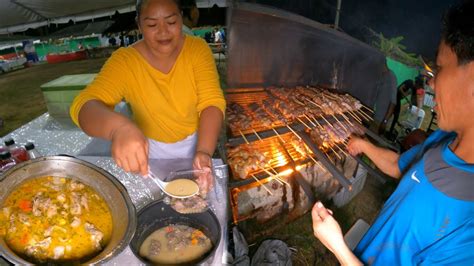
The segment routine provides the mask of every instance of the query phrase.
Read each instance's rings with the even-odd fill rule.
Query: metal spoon
[[[180,179],[177,179],[170,182],[166,182],[157,177],[150,171],[149,172],[147,176],[152,179],[153,182],[166,194],[172,197],[177,198],[186,198],[191,197],[195,195],[199,192],[199,186],[192,180],[187,179],[187,180],[192,181],[195,185],[195,187],[192,193],[185,195],[181,195],[175,194],[167,190],[167,186],[171,183],[176,181]]]

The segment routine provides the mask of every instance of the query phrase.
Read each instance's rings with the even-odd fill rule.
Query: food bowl
[[[220,242],[221,234],[220,224],[215,214],[210,210],[201,213],[187,214],[181,214],[172,209],[171,207],[162,201],[154,201],[146,206],[138,212],[137,227],[135,234],[130,243],[130,247],[135,256],[145,263],[150,265],[150,261],[140,256],[139,253],[140,248],[145,239],[152,233],[157,230],[171,224],[177,224],[186,225],[200,230],[211,240],[212,246],[211,250],[206,253],[198,259],[181,264],[175,264],[178,265],[195,265],[204,262],[212,257]]]
[[[46,176],[67,177],[77,180],[93,188],[107,203],[111,212],[113,225],[113,229],[112,235],[109,241],[102,251],[92,258],[85,258],[78,262],[82,264],[97,264],[104,263],[122,252],[128,245],[133,236],[136,226],[136,212],[133,204],[125,188],[114,176],[102,169],[90,163],[75,158],[63,156],[51,156],[31,160],[15,166],[6,172],[0,179],[0,206],[3,206],[5,200],[11,192],[23,182],[30,179]],[[0,253],[6,259],[12,263],[19,265],[32,264],[32,262],[26,260],[18,255],[6,244],[3,238],[0,238]]]

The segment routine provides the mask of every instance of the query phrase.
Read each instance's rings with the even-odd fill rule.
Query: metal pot
[[[79,261],[83,264],[98,264],[109,260],[123,251],[128,245],[134,234],[136,227],[136,210],[125,188],[114,176],[102,169],[90,163],[75,158],[63,156],[53,156],[49,157],[44,157],[25,162],[14,167],[5,173],[0,179],[0,206],[2,206],[6,198],[19,184],[28,179],[39,177],[48,176],[69,177],[78,180],[95,189],[98,194],[104,198],[110,209],[113,221],[113,230],[111,238],[108,244],[98,255],[85,261]],[[26,261],[11,250],[2,237],[0,240],[0,254],[9,261],[17,265],[31,264],[31,262]]]
[[[138,212],[138,223],[136,232],[130,244],[130,247],[135,256],[145,263],[150,265],[150,262],[140,257],[139,250],[145,239],[152,233],[157,230],[170,224],[180,224],[189,226],[201,230],[210,239],[213,246],[211,250],[199,258],[181,265],[196,265],[203,262],[212,257],[219,244],[221,236],[221,229],[220,224],[215,214],[210,210],[201,213],[183,214],[178,213],[167,204],[162,201],[153,201]]]

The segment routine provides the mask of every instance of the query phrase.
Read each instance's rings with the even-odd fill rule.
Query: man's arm
[[[352,137],[349,142],[348,146],[348,150],[351,155],[355,156],[363,152],[375,165],[378,168],[384,173],[396,179],[400,178],[401,174],[398,164],[398,161],[400,156],[399,154],[388,149],[382,148],[375,145],[366,140],[356,137]]]

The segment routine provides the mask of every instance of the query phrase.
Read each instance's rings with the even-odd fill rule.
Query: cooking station
[[[115,164],[109,154],[110,147],[108,142],[89,137],[78,128],[60,123],[46,113],[9,134],[5,138],[12,137],[19,143],[34,142],[39,152],[44,156],[67,155],[89,162],[107,171],[119,180],[125,187],[137,212],[149,203],[163,198],[161,190],[150,180],[137,175],[130,174],[125,172]],[[221,234],[219,245],[214,254],[203,265],[221,265],[226,254],[227,238],[226,240],[227,220],[227,181],[228,177],[227,168],[218,158],[213,160],[215,180],[215,187],[208,195],[211,210],[215,213],[221,226]],[[192,169],[192,160],[150,160],[150,168],[157,176],[166,177],[173,171],[187,170]],[[132,252],[128,245],[121,253],[107,261],[107,265],[137,265],[144,264]]]
[[[341,32],[336,31],[325,25],[285,11],[249,3],[236,3],[229,13],[229,39],[227,63],[227,141],[219,150],[229,166],[229,188],[233,220],[236,224],[252,218],[261,224],[280,214],[288,222],[309,210],[315,200],[336,198],[342,194],[358,193],[363,186],[367,172],[384,183],[386,177],[359,157],[350,156],[347,151],[348,138],[352,134],[371,138],[383,146],[389,145],[366,127],[373,122],[374,111],[373,106],[389,100],[378,98],[377,84],[379,77],[373,73],[381,72],[385,64],[385,58],[379,51]],[[346,203],[350,198],[343,195]]]

